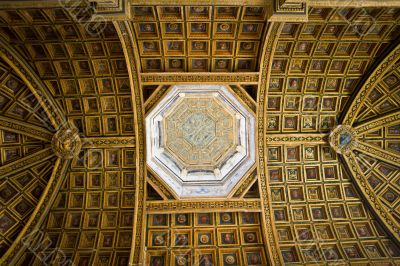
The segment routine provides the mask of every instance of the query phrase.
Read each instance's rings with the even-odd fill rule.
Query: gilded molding
[[[210,212],[221,211],[225,212],[230,211],[238,212],[243,211],[250,211],[257,212],[261,211],[261,205],[260,200],[256,199],[252,200],[235,199],[227,200],[220,200],[217,199],[213,200],[193,200],[187,201],[183,200],[165,201],[147,201],[146,206],[147,213],[178,213],[187,212],[191,213],[204,212]]]
[[[157,5],[163,5],[167,4],[166,0],[90,0],[86,1],[72,0],[48,0],[44,1],[22,0],[6,0],[1,2],[0,7],[3,8],[40,8],[63,7],[67,6],[72,9],[78,7],[89,10],[93,10],[94,15],[90,18],[93,22],[98,23],[104,21],[116,21],[129,20],[131,17],[131,6],[142,5],[140,6]],[[170,4],[177,5],[213,5],[258,6],[267,6],[272,4],[270,0],[198,0],[194,2],[193,0],[177,0]]]
[[[25,122],[14,119],[8,118],[9,117],[0,116],[0,129],[1,129],[21,134],[37,139],[50,142],[53,136],[53,133],[44,128]]]
[[[267,133],[267,116],[266,104],[271,65],[273,60],[272,59],[283,24],[279,23],[271,23],[270,26],[263,49],[260,71],[260,79],[259,83],[257,115],[256,129],[256,139],[258,140],[256,149],[258,152],[258,160],[257,162],[259,179],[259,186],[261,197],[261,205],[263,213],[262,217],[264,237],[269,254],[270,261],[272,265],[284,265],[283,260],[279,251],[278,240],[274,226],[274,220],[272,214],[272,202],[269,187],[269,182],[267,176],[267,164],[266,160],[267,156],[265,151],[267,143],[266,139]]]
[[[197,1],[189,0],[174,0],[173,3],[175,5],[189,5],[193,4],[200,5],[257,5],[259,6],[268,5],[272,2],[269,0],[195,0]],[[129,0],[132,5],[165,5],[167,1],[163,0]]]
[[[136,164],[135,204],[134,217],[133,236],[129,264],[137,264],[143,261],[145,245],[145,232],[146,228],[145,223],[145,216],[144,209],[146,205],[146,177],[145,138],[145,133],[144,120],[145,114],[141,88],[139,71],[140,67],[140,63],[138,51],[136,44],[134,31],[130,22],[113,22],[118,34],[122,45],[126,60],[131,86],[135,125],[135,132]]]
[[[307,0],[310,7],[323,7],[332,8],[336,7],[347,8],[352,8],[373,7],[399,7],[400,4],[398,0],[387,0],[383,1],[379,0],[365,0],[361,1],[357,0],[344,0],[346,1],[340,0]]]
[[[151,94],[151,95],[146,101],[144,105],[145,105],[145,113],[147,114],[163,96],[169,89],[170,86],[159,86],[156,90],[156,91]]]
[[[126,137],[99,137],[83,138],[82,140],[82,144],[83,148],[106,148],[113,147],[111,148],[122,147],[135,147],[136,142],[136,138],[134,136],[130,137],[128,136]]]
[[[15,173],[31,167],[40,163],[54,156],[55,156],[53,151],[50,147],[39,151],[35,153],[17,160],[8,164],[4,165],[0,167],[0,175],[1,179],[8,177],[6,176],[11,176]]]
[[[304,12],[307,0],[275,0],[275,7],[277,12]]]
[[[378,214],[382,221],[394,236],[398,242],[400,239],[400,229],[399,224],[392,216],[386,207],[382,204],[380,200],[369,184],[367,179],[363,174],[356,161],[356,157],[355,157],[354,153],[350,153],[349,155],[344,157],[355,180],[370,205],[374,210]]]
[[[31,215],[28,221],[20,232],[18,236],[14,241],[12,245],[0,260],[0,265],[17,265],[17,261],[21,256],[26,249],[28,247],[22,243],[23,238],[28,236],[40,230],[41,225],[45,219],[49,211],[66,176],[66,173],[69,168],[70,160],[66,160],[58,159],[55,164],[52,174],[46,187],[35,209]]]
[[[130,9],[129,0],[89,0],[89,2],[95,3],[94,9],[95,13],[95,15],[91,19],[97,22],[98,21],[103,21],[107,20],[111,21],[120,20],[126,20],[130,18]]]
[[[376,0],[365,0],[361,1],[355,0],[307,0],[308,6],[317,7],[351,7],[355,8],[368,7],[398,7],[399,4],[398,0],[388,0],[384,1]],[[71,0],[48,0],[44,1],[24,0],[6,0],[1,3],[1,8],[21,8],[54,7],[60,6],[62,4],[71,3]],[[260,6],[271,5],[272,0],[197,0],[195,5],[255,5]],[[124,2],[126,2],[130,5],[160,5],[165,4],[165,0],[129,0]],[[121,0],[90,0],[90,2],[97,2],[103,7],[116,8]],[[188,5],[193,4],[193,0],[176,0],[173,4],[180,5]],[[300,1],[296,0],[282,2],[291,2],[295,4]]]
[[[96,4],[96,8],[117,8],[122,4],[120,3],[125,2],[125,0],[90,0],[88,1]]]
[[[147,175],[147,181],[152,185],[155,190],[161,194],[161,196],[165,197],[165,199],[176,199],[176,197],[163,183],[159,181],[159,179],[154,176],[156,174],[150,173],[150,170],[148,170]]]
[[[269,20],[275,22],[304,22],[308,21],[308,7],[307,0],[274,0],[273,10],[270,13]]]
[[[400,156],[396,154],[386,150],[384,150],[378,147],[368,144],[364,142],[357,141],[355,146],[354,148],[376,158],[381,159],[381,160],[396,166],[400,166]]]
[[[65,125],[66,119],[63,113],[55,101],[45,85],[35,72],[27,61],[9,44],[4,40],[0,38],[0,57],[9,64],[25,83],[31,91],[33,93],[43,109],[44,109],[51,122],[52,126],[57,129]]]
[[[256,103],[244,89],[240,86],[231,85],[230,87],[233,92],[241,99],[243,103],[249,107],[255,114],[256,112],[257,105]]]
[[[301,134],[268,134],[266,137],[266,141],[267,145],[270,145],[285,144],[289,142],[292,144],[292,143],[296,143],[301,144],[307,142],[307,143],[316,144],[324,144],[328,143],[328,135],[323,133],[309,134],[303,134],[299,133]]]
[[[352,102],[343,120],[342,124],[347,125],[353,125],[356,119],[357,115],[362,107],[370,92],[381,79],[383,75],[389,71],[398,67],[395,64],[400,57],[400,45],[399,44],[376,68],[373,72],[363,84],[363,85]]]
[[[360,135],[375,131],[381,128],[386,126],[390,126],[397,123],[400,119],[400,110],[393,113],[388,114],[383,116],[361,124],[354,127],[355,133],[356,135]]]
[[[170,88],[170,86],[164,85],[160,85],[145,102],[145,112],[148,113],[156,104]],[[249,107],[255,114],[257,106],[257,104],[256,103],[241,86],[231,85],[230,88],[240,99],[243,103]]]
[[[148,85],[171,84],[175,85],[178,84],[194,83],[211,84],[233,83],[238,84],[258,84],[259,76],[259,72],[239,73],[185,73],[166,73],[141,73],[141,79],[142,85]]]
[[[233,196],[234,198],[243,197],[244,195],[256,181],[258,177],[257,176],[257,172],[256,170],[252,170],[254,171],[243,180],[243,181],[234,193]]]

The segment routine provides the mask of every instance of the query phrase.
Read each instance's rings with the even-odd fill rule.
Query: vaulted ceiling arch
[[[46,131],[41,121],[24,130],[19,127],[28,125],[16,121],[12,125],[8,119],[3,119],[6,129],[17,128],[16,132],[41,135],[47,142],[47,148],[38,152],[57,159],[51,177],[47,176],[48,183],[36,207],[25,226],[8,251],[2,258],[3,263],[24,263],[33,259],[41,259],[32,255],[32,247],[27,248],[26,243],[35,243],[39,240],[47,239],[52,243],[74,243],[71,237],[77,240],[89,239],[92,235],[88,232],[83,232],[81,237],[73,232],[65,234],[57,228],[72,228],[79,213],[82,224],[87,217],[88,212],[77,212],[77,203],[90,195],[110,198],[110,204],[124,204],[124,212],[118,212],[116,218],[121,213],[120,232],[115,237],[124,235],[118,243],[121,253],[116,254],[115,261],[128,260],[131,243],[129,238],[134,234],[129,224],[133,223],[135,179],[135,144],[133,114],[129,78],[122,49],[118,35],[112,23],[103,23],[103,32],[90,34],[84,26],[75,21],[71,14],[62,8],[50,8],[45,10],[29,9],[20,12],[6,11],[2,12],[2,37],[16,49],[8,47],[2,50],[4,58],[12,63],[16,70],[33,90],[33,97],[45,97],[38,100],[53,119],[51,124],[59,131],[52,130]],[[71,208],[76,210],[71,215],[60,220],[58,215],[60,208]],[[113,186],[103,182],[115,180],[118,166],[125,170],[117,175],[124,180]],[[103,219],[113,219],[116,215],[112,211],[114,207],[107,205]],[[66,257],[60,258],[60,253],[53,251],[47,259],[63,261]],[[74,252],[67,254],[71,260],[80,260],[79,248]],[[91,158],[92,153],[101,157],[100,165],[93,165]],[[101,175],[89,175],[82,169],[87,166]],[[105,161],[107,156],[114,156],[117,160],[106,166]],[[82,144],[82,151],[77,158],[75,156]],[[38,115],[47,113],[38,109]],[[64,153],[71,149],[75,154]],[[6,168],[7,174],[15,175]],[[110,226],[119,226],[113,222]],[[103,220],[104,224],[112,221]],[[109,173],[103,174],[105,168]],[[106,186],[104,194],[102,186]],[[13,61],[13,56],[19,59]],[[94,182],[100,182],[100,187]]]
[[[1,65],[2,73],[2,86],[0,116],[0,131],[2,139],[0,146],[1,158],[0,174],[1,190],[1,200],[5,207],[2,211],[2,235],[1,242],[2,252],[8,254],[2,256],[2,261],[7,261],[7,257],[13,256],[21,247],[20,239],[39,226],[49,206],[49,202],[60,185],[60,164],[65,164],[62,160],[57,158],[51,146],[54,130],[50,121],[35,95],[38,92],[32,92],[26,81],[32,77],[23,76],[3,60]]]
[[[52,243],[44,253],[46,262],[121,265],[132,263],[161,261],[166,264],[185,259],[197,263],[203,251],[217,264],[233,257],[246,265],[252,260],[275,265],[319,263],[398,263],[400,251],[396,237],[398,177],[398,66],[383,74],[369,95],[365,92],[355,115],[357,122],[348,124],[355,128],[341,142],[359,141],[345,164],[340,159],[340,139],[329,143],[329,134],[351,110],[349,102],[362,90],[366,75],[372,72],[380,58],[398,38],[399,10],[388,2],[368,1],[364,2],[312,1],[291,3],[286,1],[197,1],[183,0],[173,4],[158,0],[98,2],[95,11],[105,21],[103,30],[92,35],[84,28],[89,17],[79,20],[56,1],[47,2],[42,8],[30,8],[26,2],[17,5],[26,9],[15,9],[9,1],[0,12],[0,34],[25,62],[13,68],[18,72],[26,68],[37,79],[62,116],[79,130],[83,150],[77,158],[57,158],[49,143],[54,134],[31,116],[26,119],[0,114],[0,136],[11,130],[10,139],[18,139],[18,149],[30,151],[0,166],[0,170],[19,177],[19,173],[8,168],[15,162],[24,162],[38,149],[49,156],[52,163],[41,173],[36,166],[28,170],[42,189],[50,178],[42,198],[33,201],[31,183],[23,187],[14,176],[0,185],[16,189],[19,195],[7,200],[9,218],[19,219],[18,229],[26,226],[19,237],[15,235],[16,227],[10,228],[6,246],[10,250],[3,259],[11,264],[35,264],[41,261],[31,249],[37,240],[47,239]],[[258,161],[255,170],[249,172],[226,199],[206,199],[179,200],[154,172],[148,171],[145,161],[144,118],[175,84],[226,84],[242,103],[257,114]],[[384,211],[378,216],[365,201],[368,197],[359,183],[365,184]],[[23,200],[37,206],[31,217],[18,214],[14,208]],[[179,232],[191,236],[184,255],[174,239]],[[201,247],[200,234],[207,233],[213,240],[213,246]],[[0,79],[0,95],[11,93],[7,85],[8,75]],[[238,238],[233,246],[221,238],[224,233]],[[161,247],[157,246],[162,233],[169,239]],[[14,144],[0,143],[1,153]],[[390,215],[390,223],[382,223]],[[34,142],[26,137],[38,137]],[[27,249],[22,243],[30,241]]]
[[[399,122],[399,104],[398,99],[395,95],[399,93],[398,78],[399,58],[399,46],[397,46],[380,62],[362,85],[352,101],[348,110],[344,113],[343,126],[339,126],[332,134],[331,140],[339,152],[343,153],[344,158],[361,190],[374,207],[381,219],[395,237],[399,239],[399,214],[396,210],[396,201],[398,197],[398,193],[394,187],[398,178],[397,170],[400,166],[400,152],[397,139],[398,135],[397,129]],[[344,139],[347,131],[349,137],[346,143]]]
[[[364,225],[371,223],[373,228],[382,228],[381,224],[385,224],[381,216],[370,216],[375,212],[361,206],[364,195],[357,195],[350,172],[341,166],[338,156],[329,143],[329,135],[339,121],[338,116],[348,114],[347,99],[353,99],[363,84],[363,75],[374,70],[380,54],[388,53],[394,48],[388,46],[391,40],[396,40],[397,22],[389,24],[383,12],[373,18],[378,22],[365,28],[365,34],[351,33],[353,24],[363,23],[361,18],[362,14],[353,9],[311,7],[308,12],[309,21],[305,23],[293,22],[282,23],[274,33],[278,35],[275,45],[265,48],[264,52],[267,56],[272,53],[265,71],[260,73],[260,84],[258,96],[259,137],[260,147],[266,147],[259,150],[259,178],[262,188],[261,193],[266,224],[273,228],[268,235],[269,239],[275,239],[277,253],[271,252],[271,260],[277,264],[284,263],[357,259],[365,260],[371,247],[366,247],[367,243],[348,243],[344,240],[339,244],[329,243],[332,237],[347,238],[353,234],[350,228],[354,228],[358,237],[364,237]],[[381,241],[396,248],[398,242],[390,239],[391,233],[383,233]],[[307,244],[310,239],[319,239],[326,244]],[[373,30],[383,25],[387,26],[386,31]],[[393,119],[397,116],[394,110],[388,119]],[[391,252],[392,262],[397,257]],[[375,38],[376,31],[383,36]],[[346,219],[359,219],[358,223]],[[379,116],[376,120],[386,120]],[[375,234],[370,230],[369,236]],[[353,106],[361,106],[353,102]],[[390,261],[385,257],[382,261]],[[323,214],[330,211],[330,215]],[[341,219],[343,224],[337,223]]]

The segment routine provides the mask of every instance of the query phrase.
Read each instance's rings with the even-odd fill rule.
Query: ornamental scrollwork
[[[206,201],[181,201],[147,202],[146,208],[148,212],[168,212],[172,211],[175,212],[184,211],[188,211],[192,212],[198,210],[198,211],[211,210],[225,211],[229,210],[233,210],[237,211],[239,210],[254,211],[261,211],[261,204],[259,200],[250,200],[246,201],[240,200],[234,201],[224,200]]]

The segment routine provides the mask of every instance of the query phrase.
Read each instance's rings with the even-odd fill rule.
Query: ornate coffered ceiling
[[[163,98],[146,117],[147,142],[147,161],[149,165],[167,185],[171,187],[179,197],[226,197],[240,180],[246,176],[247,172],[255,162],[254,116],[232,93],[228,87],[213,85],[177,85],[172,87]]]
[[[274,1],[180,0],[173,3],[161,0],[160,1],[3,1],[0,7],[0,265],[76,264],[81,265],[125,265],[143,262],[148,265],[250,265],[329,265],[400,265],[399,226],[400,217],[399,158],[399,32],[400,4],[396,1]],[[159,132],[166,134],[160,143],[184,171],[175,172],[185,179],[200,166],[222,180],[233,180],[213,166],[223,163],[222,156],[245,150],[248,156],[252,146],[242,149],[239,116],[248,122],[254,114],[254,157],[247,158],[248,165],[221,197],[211,199],[185,198],[165,181],[165,176],[147,165],[151,144],[146,143],[147,130],[145,118],[151,117],[176,88],[200,86],[213,88],[223,96],[198,95],[194,104],[189,92],[180,97],[160,121]],[[196,155],[196,150],[216,155],[213,161]],[[233,101],[240,103],[244,111],[240,111],[223,105]],[[202,105],[210,105],[215,111],[206,111]],[[222,139],[220,151],[213,144]]]

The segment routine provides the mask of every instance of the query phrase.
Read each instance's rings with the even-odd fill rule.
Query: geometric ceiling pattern
[[[261,49],[261,41],[265,30],[267,10],[267,6],[202,6],[194,5],[192,6],[138,6],[132,7],[132,23],[140,52],[142,69],[143,72],[172,72],[189,71],[193,72],[212,71],[232,72],[255,71],[258,65],[258,56]]]
[[[376,219],[372,216],[371,211],[366,208],[349,175],[339,161],[337,157],[327,144],[312,145],[291,145],[267,146],[269,154],[278,148],[282,152],[278,158],[269,158],[277,162],[270,162],[268,170],[273,214],[279,245],[283,260],[287,263],[294,262],[308,263],[318,261],[364,261],[375,260],[392,261],[398,254],[399,250],[383,230]],[[307,152],[309,148],[314,149],[319,158],[310,158]],[[302,157],[296,158],[292,155],[294,150],[303,153]],[[283,152],[287,157],[283,157]]]
[[[39,21],[37,26],[31,23],[27,15],[28,11],[18,13],[6,12],[3,19],[7,19],[1,28],[6,38],[28,58],[38,75],[45,84],[54,99],[66,115],[68,120],[76,126],[79,131],[89,137],[105,135],[110,136],[133,135],[133,122],[128,74],[121,44],[119,41],[117,33],[111,23],[105,24],[100,33],[91,32],[87,33],[83,24],[74,23],[65,10],[61,9],[47,9],[42,11],[32,10],[31,16],[36,16]]]
[[[211,86],[178,85],[173,87],[163,99],[149,114],[146,118],[148,163],[149,167],[163,179],[165,183],[171,187],[179,197],[212,197],[227,197],[233,189],[252,167],[255,162],[254,117],[225,86]]]
[[[185,0],[175,3],[163,1],[93,0],[92,5],[33,1],[5,1],[0,7],[0,265],[74,264],[79,265],[127,265],[141,263],[148,265],[296,265],[314,264],[400,265],[400,74],[400,5],[386,1],[351,3],[320,1],[197,1]],[[145,119],[176,85],[193,86],[224,86],[246,111],[255,114],[255,132],[250,132],[255,139],[256,163],[242,174],[226,196],[212,199],[180,198],[158,172],[148,170]],[[193,135],[187,130],[185,138],[193,144]],[[203,122],[212,128],[214,124],[205,118]]]
[[[44,238],[50,240],[51,245],[46,251],[53,255],[47,258],[48,262],[55,261],[71,261],[77,264],[90,262],[95,264],[110,263],[125,265],[129,257],[132,239],[132,227],[134,223],[134,162],[128,159],[120,160],[130,154],[131,148],[112,149],[104,148],[102,149],[83,149],[83,155],[82,160],[72,164],[62,186],[59,191],[48,215],[39,230],[44,233]],[[110,154],[117,154],[116,161],[109,160]],[[27,256],[23,261],[29,261],[33,257]],[[57,252],[58,247],[65,253]],[[84,158],[89,158],[87,163]],[[85,163],[89,164],[87,169]]]
[[[357,162],[368,161],[363,167],[364,171],[381,168],[388,165],[376,159],[376,152],[370,160],[358,153],[354,157],[355,161],[343,164],[336,153],[325,140],[319,143],[267,144],[267,180],[270,184],[273,217],[278,237],[279,247],[283,261],[307,263],[318,261],[357,261],[380,260],[387,262],[396,260],[398,249],[386,234],[378,231],[380,226],[372,215],[370,211],[365,209],[357,190],[360,183],[352,184],[351,174],[351,166],[357,167]],[[373,25],[358,25],[365,23],[360,17],[363,11],[354,10],[346,15],[342,9],[333,10],[316,8],[309,10],[309,16],[313,19],[307,23],[286,23],[282,26],[272,61],[268,95],[266,102],[267,118],[267,135],[273,140],[275,135],[301,132],[314,134],[319,133],[324,138],[337,124],[341,124],[341,116],[346,114],[348,101],[355,103],[354,96],[361,85],[365,74],[375,68],[374,64],[390,41],[396,38],[397,24],[390,22],[391,10],[377,12]],[[399,108],[392,90],[397,88],[394,81],[390,91],[387,85],[379,90],[382,101],[370,100],[364,101],[368,108],[359,108],[365,116],[364,120],[375,118]],[[381,171],[382,183],[386,182],[385,188],[376,191],[378,198],[383,199],[388,192],[393,198],[391,203],[383,200],[388,212],[396,215],[395,201],[398,185],[393,185],[398,174],[399,160],[393,160],[385,175]],[[393,104],[385,111],[379,109],[385,101],[384,96]],[[392,224],[394,234],[398,236],[398,224]],[[393,136],[386,141],[390,143],[397,137]],[[383,76],[388,77],[389,73],[379,73]],[[361,27],[354,32],[354,26]],[[386,151],[388,146],[381,146]]]
[[[398,200],[400,196],[398,190],[400,157],[399,140],[399,133],[397,129],[399,122],[399,87],[395,85],[398,81],[396,72],[399,68],[399,47],[396,47],[378,66],[359,91],[344,118],[344,123],[353,135],[348,143],[343,143],[341,148],[345,150],[344,157],[367,199],[375,204],[375,208],[394,235],[398,238],[398,229],[400,224]]]
[[[147,245],[148,249],[146,261],[151,265],[182,265],[267,265],[265,249],[262,239],[259,213],[251,212],[223,212],[221,213],[171,214],[155,214],[149,215],[148,220],[149,236]]]
[[[309,11],[310,21],[306,23],[285,23],[282,28],[278,40],[272,63],[268,93],[268,132],[272,133],[285,132],[328,132],[336,123],[358,83],[392,40],[396,38],[398,29],[396,24],[385,11],[380,11],[374,18],[373,24],[363,20],[363,11],[354,10],[345,16],[346,12],[342,9],[326,9],[314,8]]]
[[[1,77],[0,108],[0,171],[1,175],[0,186],[0,200],[1,204],[0,217],[1,228],[0,243],[1,254],[4,254],[14,241],[28,220],[43,193],[51,174],[55,161],[55,156],[50,147],[50,140],[34,134],[24,134],[13,128],[13,124],[25,127],[31,126],[36,127],[43,126],[42,121],[47,118],[42,116],[43,111],[34,96],[9,65],[2,61],[1,66],[2,73]],[[32,162],[29,169],[15,163],[32,158],[37,161]]]
[[[38,229],[51,244],[49,251],[62,246],[66,256],[59,258],[63,253],[53,252],[54,257],[50,256],[46,260],[67,261],[75,255],[82,256],[76,259],[84,262],[86,254],[80,255],[79,249],[98,248],[100,259],[104,249],[110,258],[115,257],[115,261],[128,260],[132,233],[134,186],[134,145],[130,145],[134,126],[132,105],[127,71],[121,45],[114,28],[110,23],[106,25],[101,35],[88,38],[82,25],[75,23],[65,9],[48,9],[40,11],[36,10],[5,13],[3,19],[10,19],[3,23],[2,29],[6,36],[25,57],[48,89],[69,122],[74,124],[83,137],[84,146],[78,158],[73,160],[54,199],[47,216]],[[44,113],[27,88],[23,91],[23,82],[19,81],[15,90],[20,96],[21,108],[27,105],[29,111],[20,111],[28,123],[44,127],[48,119],[34,120],[36,116]],[[50,179],[44,165],[42,170],[31,177],[30,170],[25,174],[29,179],[36,177],[35,185],[42,189],[46,184],[43,180]],[[32,212],[38,201],[26,202],[22,193],[20,199],[12,200],[8,212],[18,215],[17,211],[11,212],[20,201],[26,204],[25,208]],[[21,218],[20,225],[7,236],[8,245],[3,252],[10,246],[29,217],[28,213]],[[24,139],[16,137],[22,143],[21,148],[15,145],[7,145],[15,149],[21,149],[20,153],[33,150],[36,143],[32,140],[22,147]],[[13,105],[11,101],[4,108],[4,115],[13,114]],[[5,196],[19,189],[5,185]],[[99,230],[107,227],[108,234],[93,234],[93,230]],[[20,257],[21,261],[36,258],[31,254]],[[51,135],[49,140],[41,149],[50,149]],[[31,16],[38,20],[38,25],[31,24]],[[36,187],[26,185],[26,194]],[[15,222],[4,220],[6,226]],[[4,84],[13,84],[4,78]],[[125,144],[118,145],[122,137]],[[18,113],[10,118],[18,119]],[[112,251],[110,247],[116,248],[118,252]],[[7,100],[12,98],[5,94]],[[16,175],[13,179],[22,178]],[[15,25],[11,29],[7,25]],[[51,152],[54,159],[55,154]]]

